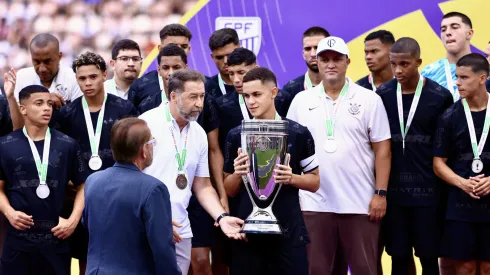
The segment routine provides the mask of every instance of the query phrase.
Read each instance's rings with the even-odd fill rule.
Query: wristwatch
[[[387,195],[387,190],[380,189],[376,189],[378,190],[375,190],[375,194],[376,194],[382,197],[386,197]]]
[[[228,216],[229,216],[229,214],[225,212],[223,213],[219,216],[218,217],[216,220],[216,222],[218,225],[220,221],[223,217]]]

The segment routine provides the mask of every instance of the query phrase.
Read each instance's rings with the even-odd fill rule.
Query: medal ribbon
[[[190,125],[188,125],[183,149],[181,153],[179,153],[179,152],[173,129],[172,118],[168,107],[164,105],[164,108],[166,112],[166,117],[173,140],[176,152],[176,159],[178,163],[178,168],[180,173],[184,171],[184,166],[186,158],[186,154],[187,148],[186,150],[187,145],[188,135],[190,127]]]
[[[475,131],[474,124],[469,106],[465,98],[462,101],[467,122],[469,131],[472,149],[474,155],[474,159],[479,159],[486,141],[488,134],[490,126],[490,96],[487,102],[487,106],[484,124],[483,131],[479,142],[477,143],[476,135]]]
[[[453,96],[453,101],[456,102],[460,97],[459,92],[458,90],[454,88],[454,83],[451,72],[450,65],[447,59],[445,59],[443,60],[445,72],[446,75],[447,87],[450,92]]]
[[[46,131],[44,142],[43,151],[43,158],[41,163],[41,161],[39,153],[33,141],[29,136],[27,132],[25,126],[22,131],[28,140],[30,147],[32,153],[34,158],[40,182],[39,185],[46,184],[47,173],[49,158],[51,137],[50,128],[48,127]]]
[[[249,120],[250,118],[248,113],[248,109],[247,108],[242,94],[238,94],[239,102],[239,104],[244,121],[245,120]]]
[[[417,108],[420,98],[422,90],[423,84],[423,77],[419,74],[419,80],[416,88],[415,95],[410,108],[409,113],[407,120],[407,124],[405,126],[404,123],[403,110],[402,91],[400,83],[397,83],[397,101],[399,121],[402,138],[403,146],[403,151],[405,148],[405,139]]]
[[[372,74],[369,74],[368,79],[368,80],[372,87],[372,90],[375,91],[377,90],[377,88],[374,83],[374,80]]]
[[[313,85],[311,80],[308,74],[308,70],[305,74],[304,87],[305,90],[308,90],[313,88]]]
[[[161,92],[162,103],[166,102],[167,100],[166,92],[165,89],[163,79],[159,74],[158,77],[159,85]]]
[[[102,125],[105,111],[105,106],[107,98],[107,94],[105,94],[104,99],[103,105],[99,112],[95,132],[94,131],[90,114],[89,108],[85,97],[82,97],[82,103],[84,115],[90,143],[92,154],[92,156],[98,156],[98,150],[100,142]]]
[[[337,111],[343,100],[347,92],[349,86],[349,82],[348,79],[345,79],[345,83],[339,95],[338,102],[333,109],[333,112],[331,116],[330,114],[327,107],[328,103],[326,101],[325,95],[326,95],[323,83],[320,90],[320,95],[325,104],[326,122],[327,139],[333,139],[334,135],[334,131],[337,113]]]
[[[226,90],[224,82],[219,72],[218,74],[218,81],[219,87],[223,95],[225,95],[226,94]]]

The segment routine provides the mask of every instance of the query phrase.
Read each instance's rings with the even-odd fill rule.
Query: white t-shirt
[[[105,92],[115,95],[123,99],[127,100],[128,98],[128,90],[125,91],[119,88],[116,84],[114,78],[107,80],[104,83],[104,88]]]
[[[50,93],[56,93],[60,95],[67,101],[72,101],[83,95],[78,84],[76,80],[76,76],[71,68],[60,65],[59,70],[57,75],[53,81],[49,89]],[[19,92],[25,87],[31,85],[42,85],[39,77],[36,73],[33,67],[29,67],[18,70],[16,78],[17,79],[16,83],[14,93],[16,100],[19,101]]]
[[[172,219],[184,226],[176,229],[183,238],[192,238],[192,233],[188,216],[187,209],[192,193],[192,184],[195,177],[209,177],[208,154],[208,145],[206,133],[198,123],[194,121],[191,122],[180,131],[175,119],[172,118],[172,126],[174,135],[180,154],[184,146],[186,135],[188,130],[186,161],[185,159],[184,169],[187,173],[188,183],[186,188],[182,190],[177,187],[176,183],[176,179],[178,172],[178,164],[176,158],[176,150],[166,117],[165,108],[169,106],[163,104],[156,108],[146,112],[139,117],[145,120],[151,132],[157,143],[153,151],[153,160],[152,165],[145,169],[144,172],[160,180],[167,186],[170,196],[172,212]]]
[[[338,108],[335,125],[334,134],[335,139],[338,143],[338,149],[333,153],[328,153],[323,149],[327,136],[325,123],[326,119],[325,107],[326,103],[331,114],[335,103],[338,104],[339,100],[334,101],[323,92],[322,85],[317,86],[307,92],[297,94],[290,107],[287,117],[307,127],[310,131],[315,141],[315,150],[320,172],[320,188],[316,193],[300,190],[300,203],[303,211],[328,212],[343,214],[367,214],[370,202],[374,194],[375,188],[375,155],[370,142],[380,142],[391,138],[388,117],[381,99],[377,94],[360,86],[349,80],[349,87],[342,103]]]

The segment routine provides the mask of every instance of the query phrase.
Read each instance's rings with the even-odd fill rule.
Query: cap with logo
[[[324,38],[319,42],[317,50],[317,57],[321,53],[325,51],[334,51],[344,55],[349,56],[349,50],[346,44],[342,38],[337,37],[333,36],[329,36],[329,37]]]

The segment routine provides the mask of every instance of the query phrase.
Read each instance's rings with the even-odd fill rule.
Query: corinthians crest
[[[361,105],[356,103],[348,103],[350,104],[350,108],[348,110],[352,115],[356,115],[360,113],[360,109]]]

